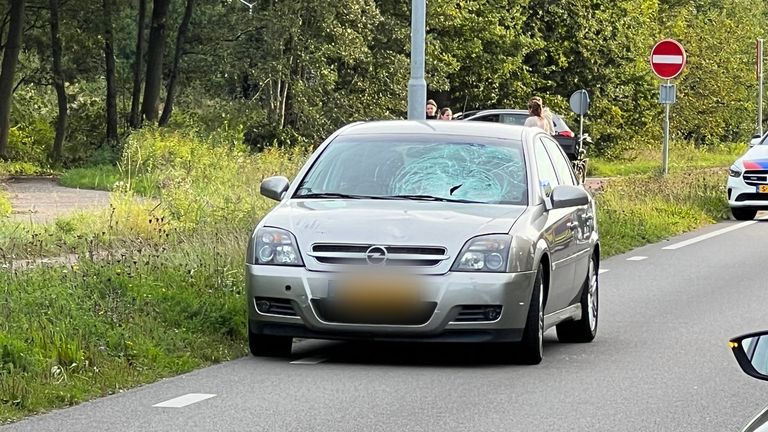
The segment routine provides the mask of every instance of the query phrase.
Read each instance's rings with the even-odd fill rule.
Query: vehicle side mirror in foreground
[[[280,176],[273,176],[263,180],[260,186],[260,193],[266,197],[278,201],[282,200],[283,196],[290,186],[290,181],[286,177]]]
[[[768,380],[768,331],[752,333],[733,338],[729,341],[729,345],[741,369],[748,375],[755,378],[763,380]]]

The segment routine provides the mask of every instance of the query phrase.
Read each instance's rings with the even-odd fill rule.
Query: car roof
[[[380,134],[384,135],[401,134],[440,134],[476,136],[486,138],[513,139],[522,140],[524,127],[520,126],[492,123],[437,120],[382,120],[378,121],[363,122],[352,124],[340,132],[339,136]]]

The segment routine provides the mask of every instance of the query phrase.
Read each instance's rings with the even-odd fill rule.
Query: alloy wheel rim
[[[595,264],[591,259],[589,269],[589,283],[587,296],[587,300],[589,309],[588,313],[590,330],[594,331],[596,327],[598,310],[598,302],[597,285],[598,287],[597,273],[595,270]]]

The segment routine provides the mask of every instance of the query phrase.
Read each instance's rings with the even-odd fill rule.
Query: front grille
[[[485,322],[494,321],[498,319],[500,315],[502,307],[493,305],[463,305],[453,322]]]
[[[737,196],[735,200],[736,202],[753,201],[764,201],[768,202],[768,194],[752,193],[742,193]]]
[[[260,313],[284,316],[296,317],[298,316],[292,302],[288,299],[278,298],[256,297],[254,299],[254,303],[257,309]]]
[[[768,184],[768,170],[748,170],[743,173],[743,178],[746,184],[752,186],[756,186]]]
[[[381,246],[387,253],[386,265],[392,266],[425,267],[435,266],[449,258],[446,254],[446,249],[442,247],[404,246]],[[309,255],[315,258],[319,263],[342,265],[368,265],[367,253],[374,245],[338,244],[314,244]]]
[[[332,301],[328,299],[311,299],[312,303],[320,319],[326,322],[334,323],[353,324],[390,325],[422,325],[428,322],[437,306],[437,302],[424,302],[412,311],[408,312],[394,313],[379,312],[381,313],[366,312],[351,310],[339,307]]]

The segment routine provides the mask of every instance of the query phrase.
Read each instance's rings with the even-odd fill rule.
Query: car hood
[[[751,148],[735,163],[743,165],[744,169],[757,170],[768,170],[768,145],[759,145]]]
[[[263,225],[286,229],[295,235],[301,252],[308,269],[319,269],[324,267],[315,263],[307,254],[313,243],[331,243],[409,246],[441,246],[447,248],[447,254],[453,258],[458,254],[467,240],[477,235],[507,233],[526,207],[504,205],[433,202],[398,200],[394,201],[364,200],[332,200],[312,199],[308,200],[288,200],[277,207],[263,220]]]

